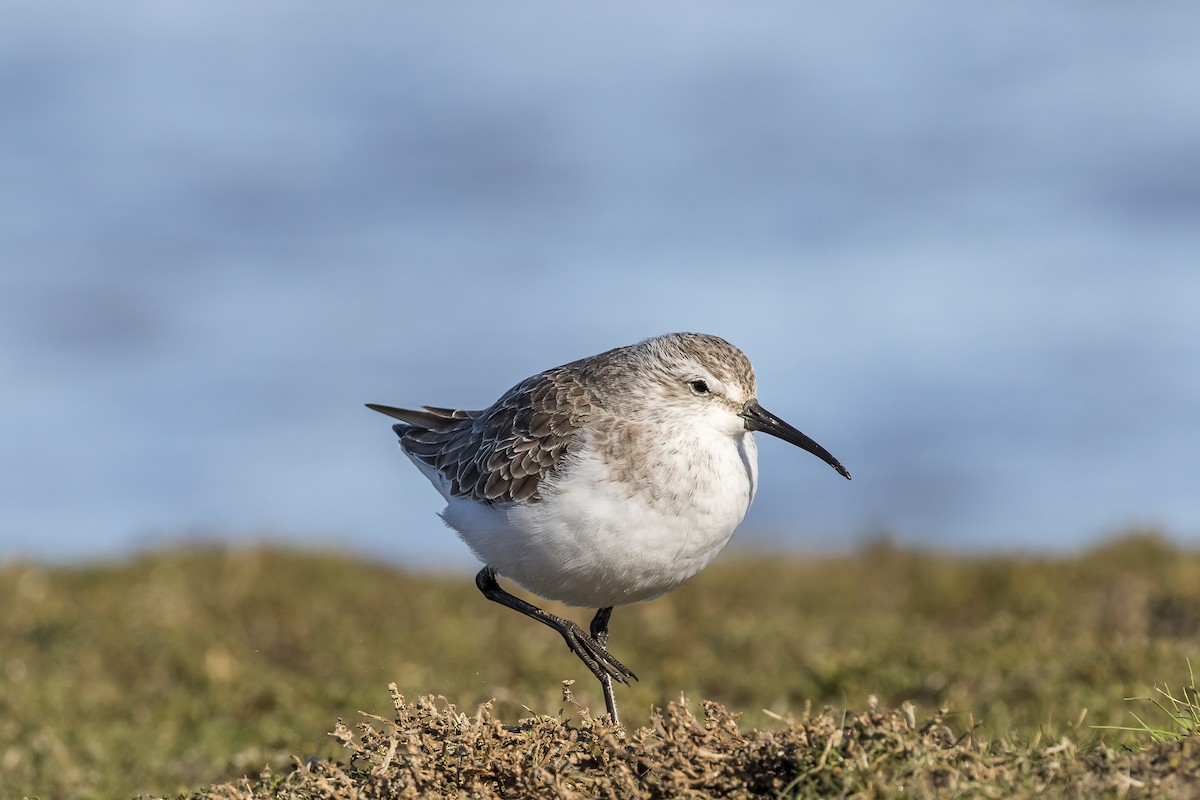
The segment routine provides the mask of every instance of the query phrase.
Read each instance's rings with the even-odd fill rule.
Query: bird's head
[[[719,337],[704,334],[672,333],[650,339],[633,346],[641,350],[638,360],[642,362],[639,374],[646,376],[657,402],[677,412],[703,416],[714,428],[734,436],[760,431],[782,439],[819,457],[849,480],[850,474],[829,452],[811,438],[769,412],[758,403],[754,370],[749,360],[741,350]]]

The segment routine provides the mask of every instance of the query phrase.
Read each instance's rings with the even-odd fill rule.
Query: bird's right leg
[[[478,573],[476,579],[477,586],[488,599],[513,609],[554,629],[563,637],[571,651],[573,651],[603,685],[606,675],[610,682],[615,679],[628,685],[630,678],[637,679],[634,673],[608,653],[605,647],[590,636],[576,623],[553,615],[503,590],[497,582],[495,570],[488,565]]]
[[[613,608],[607,607],[598,610],[590,625],[590,635],[601,647],[607,648],[609,622]],[[598,677],[601,684],[608,714],[613,725],[619,725],[619,719],[611,677],[607,673]]]

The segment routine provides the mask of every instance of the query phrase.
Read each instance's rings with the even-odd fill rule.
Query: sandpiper
[[[367,403],[369,408],[403,421],[393,426],[403,450],[448,502],[441,515],[485,565],[475,580],[483,595],[555,629],[600,682],[612,724],[620,723],[612,683],[637,676],[607,651],[610,616],[614,607],[650,599],[674,589],[704,568],[725,546],[748,509],[757,489],[757,453],[753,431],[772,434],[821,458],[849,480],[851,474],[823,447],[758,404],[753,366],[742,351],[717,336],[673,332],[547,370],[517,384],[486,410],[471,411],[425,406],[419,411]],[[598,609],[587,632],[578,624],[549,613],[503,590],[496,579],[501,575],[537,595],[571,605]]]

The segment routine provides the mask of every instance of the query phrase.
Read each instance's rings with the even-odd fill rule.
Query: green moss
[[[125,564],[59,570],[11,564],[0,572],[0,796],[105,797],[181,793],[270,769],[290,775],[294,760],[346,758],[328,734],[337,718],[351,719],[360,711],[393,715],[384,687],[393,681],[406,696],[444,695],[465,709],[493,699],[492,713],[506,724],[563,709],[560,682],[573,677],[575,698],[582,706],[603,707],[591,678],[554,633],[481,597],[468,576],[418,575],[331,555],[260,548],[152,553]],[[803,715],[805,707],[864,710],[871,695],[886,709],[910,701],[954,730],[988,742],[1057,742],[1064,736],[1080,749],[1139,747],[1149,741],[1143,732],[1091,728],[1102,725],[1138,727],[1124,698],[1153,695],[1155,686],[1185,683],[1187,658],[1200,663],[1200,553],[1178,549],[1162,538],[1142,535],[1121,539],[1073,558],[953,557],[877,544],[837,559],[726,554],[694,581],[666,597],[614,613],[611,647],[643,680],[617,695],[630,730],[650,723],[650,709],[684,693],[739,710],[742,731],[780,729],[776,715]]]

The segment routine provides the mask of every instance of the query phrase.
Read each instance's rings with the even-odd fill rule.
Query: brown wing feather
[[[441,473],[450,483],[452,494],[490,505],[514,502],[538,502],[541,482],[555,473],[579,429],[589,417],[591,399],[567,368],[556,368],[528,379],[505,393],[492,407],[478,412],[426,407],[426,411],[401,416],[410,426],[396,426],[404,450]],[[419,414],[427,415],[423,425],[416,422]]]

